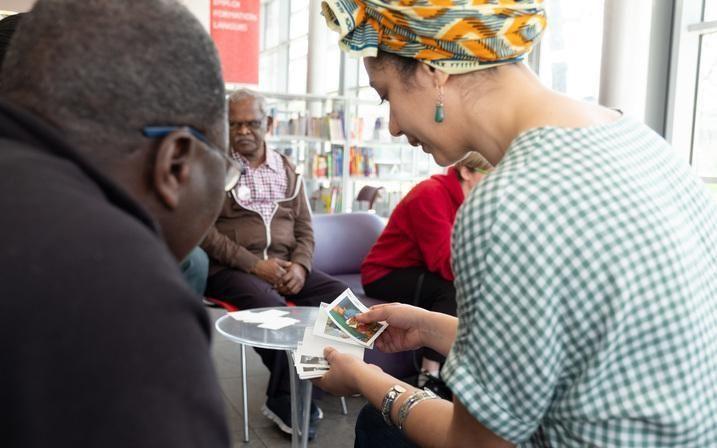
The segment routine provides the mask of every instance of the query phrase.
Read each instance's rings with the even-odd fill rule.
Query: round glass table
[[[248,433],[246,367],[246,361],[245,346],[285,351],[288,358],[291,382],[292,447],[306,447],[308,442],[308,432],[312,386],[311,382],[307,380],[300,380],[294,366],[292,352],[303,339],[305,328],[313,326],[319,311],[318,307],[272,307],[251,309],[251,313],[258,313],[269,310],[277,310],[289,312],[281,317],[288,317],[299,320],[294,324],[280,329],[274,330],[259,328],[260,323],[250,323],[237,320],[228,314],[219,318],[214,325],[218,332],[240,345],[240,359],[242,371],[242,400],[244,424],[244,442],[249,442]],[[301,429],[295,422],[301,421]],[[301,395],[301,406],[299,406],[299,399]]]

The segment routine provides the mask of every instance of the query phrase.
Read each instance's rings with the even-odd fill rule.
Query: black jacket
[[[190,291],[151,218],[135,201],[73,151],[57,131],[31,115],[0,100],[0,444],[4,447],[226,447],[230,443],[221,394],[210,355],[210,324],[199,299]]]

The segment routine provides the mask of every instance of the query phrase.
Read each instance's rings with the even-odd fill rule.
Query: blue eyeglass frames
[[[224,186],[226,192],[231,191],[239,182],[240,178],[245,172],[245,167],[227,155],[225,151],[212,144],[202,132],[190,126],[148,126],[143,128],[142,133],[145,137],[152,138],[161,138],[166,136],[172,132],[183,128],[188,130],[193,136],[203,143],[209,148],[216,151],[225,159],[226,165],[225,185]]]

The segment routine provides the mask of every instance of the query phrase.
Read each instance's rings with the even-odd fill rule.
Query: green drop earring
[[[445,118],[444,104],[443,97],[443,88],[439,87],[439,91],[438,100],[435,107],[434,118],[435,123],[442,123]]]

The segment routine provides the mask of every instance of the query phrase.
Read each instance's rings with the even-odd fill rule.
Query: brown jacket
[[[282,155],[287,177],[287,198],[278,202],[268,227],[260,215],[239,205],[230,193],[228,193],[219,217],[201,245],[211,259],[210,274],[229,268],[249,272],[259,259],[276,258],[300,264],[310,272],[313,258],[314,242],[310,211],[301,175],[296,173],[296,169],[286,157]]]

